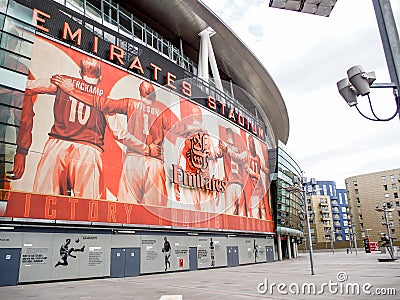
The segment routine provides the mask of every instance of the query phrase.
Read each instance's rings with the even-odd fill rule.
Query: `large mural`
[[[19,126],[14,132],[15,147],[6,145],[7,151],[14,153],[7,175],[11,182],[3,186],[2,197],[6,207],[3,211],[4,216],[25,218],[141,224],[169,226],[274,232],[269,194],[268,150],[264,141],[232,122],[232,118],[223,117],[211,109],[217,102],[212,98],[207,99],[212,105],[204,107],[191,100],[191,87],[187,80],[178,80],[167,72],[165,87],[98,57],[80,51],[76,48],[36,35],[34,41]],[[66,36],[73,37],[73,31],[64,25]],[[140,61],[136,60],[135,68],[141,67]],[[176,86],[181,88],[181,94],[176,91]],[[120,53],[111,47],[114,54]]]

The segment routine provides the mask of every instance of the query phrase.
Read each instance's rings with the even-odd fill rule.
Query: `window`
[[[381,176],[382,182],[385,183],[386,181],[386,176]]]
[[[110,4],[106,2],[103,3],[104,11],[104,17],[105,21],[113,25],[118,25],[117,20],[117,8]]]
[[[356,199],[358,204],[359,202],[360,204],[360,198],[358,197]]]
[[[86,0],[86,15],[88,16],[94,20],[100,23],[102,23],[101,12],[101,1],[99,0]]]
[[[67,0],[66,6],[78,12],[83,13],[83,1],[81,0]]]
[[[393,183],[392,185],[392,189],[395,190],[397,190],[397,186],[396,183]]]
[[[388,189],[388,187],[385,183],[385,185],[383,185],[385,191],[389,190]]]
[[[389,193],[385,193],[384,197],[387,198],[389,198]]]
[[[396,180],[395,179],[395,175],[390,175],[391,182],[392,181]]]
[[[359,194],[359,190],[357,189],[355,189],[355,194]]]
[[[396,201],[396,207],[400,207],[400,201]],[[395,192],[395,194],[396,194],[396,193]],[[396,198],[396,197],[395,196],[395,198]]]
[[[394,198],[399,198],[398,193],[396,191],[394,194]],[[400,202],[396,202],[396,204],[398,203]]]
[[[358,186],[358,182],[355,180],[354,182],[353,180],[353,185],[356,186]]]

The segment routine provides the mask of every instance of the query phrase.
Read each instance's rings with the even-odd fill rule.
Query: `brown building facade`
[[[371,241],[380,241],[380,233],[387,233],[386,227],[382,225],[383,219],[383,213],[375,210],[378,205],[381,209],[384,203],[393,210],[388,212],[388,220],[390,225],[391,235],[395,239],[393,244],[399,245],[398,237],[400,230],[400,200],[399,196],[400,178],[400,168],[353,176],[346,179],[346,187],[350,210],[351,220],[357,239],[361,241],[362,237],[369,237]]]

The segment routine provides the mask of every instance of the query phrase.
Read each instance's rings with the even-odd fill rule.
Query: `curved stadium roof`
[[[206,5],[199,0],[145,0],[143,1],[121,1],[120,5],[131,11],[149,26],[174,43],[181,37],[184,42],[183,46],[185,54],[195,61],[198,61],[199,41],[198,33],[210,26],[216,33],[212,38],[213,47],[218,67],[225,77],[232,79],[233,83],[245,90],[253,96],[256,103],[242,103],[250,112],[256,106],[265,123],[271,125],[275,141],[280,140],[286,144],[289,134],[289,122],[287,110],[282,96],[277,86],[263,65],[248,48],[223,21],[218,18]]]

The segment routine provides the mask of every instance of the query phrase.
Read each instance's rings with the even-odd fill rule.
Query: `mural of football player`
[[[225,173],[225,179],[228,183],[225,193],[225,212],[228,214],[233,214],[242,216],[246,216],[246,212],[243,189],[244,189],[245,175],[245,166],[247,163],[247,151],[240,152],[239,148],[235,144],[235,136],[233,130],[227,126],[226,131],[226,143],[220,140],[219,144],[220,152],[218,156],[223,158],[224,169]]]
[[[56,95],[53,108],[54,122],[37,168],[33,186],[33,192],[48,194],[71,195],[87,198],[100,198],[103,190],[101,179],[102,165],[101,155],[103,150],[104,136],[107,123],[112,124],[119,123],[114,116],[106,116],[100,111],[91,108],[75,99],[51,82],[50,78],[45,79],[27,80],[26,95],[47,94]],[[25,98],[21,119],[21,125],[17,139],[17,152],[14,158],[13,180],[21,178],[25,171],[26,156],[32,143],[32,129],[34,117],[33,104],[29,98]],[[90,57],[84,57],[80,62],[80,71],[81,78],[66,77],[79,87],[82,93],[90,96],[103,94],[104,92],[100,85],[102,77],[101,73],[102,69],[100,61]],[[125,140],[129,135],[118,127],[113,133],[116,139]]]
[[[264,187],[263,181],[261,177],[261,170],[265,173],[267,180],[269,177],[269,170],[262,162],[259,155],[257,154],[256,149],[255,142],[253,136],[249,135],[248,138],[249,153],[248,154],[248,163],[247,167],[250,179],[248,183],[250,186],[250,190],[246,199],[247,216],[256,218],[267,219],[268,201],[267,193]]]
[[[100,95],[89,95],[83,93],[73,85],[70,79],[60,75],[57,75],[52,77],[52,82],[71,95],[86,104],[106,113],[118,113],[127,115],[128,122],[127,127],[127,132],[139,141],[140,147],[131,148],[128,143],[123,168],[124,168],[120,183],[118,194],[118,199],[124,202],[131,202],[161,206],[166,206],[168,201],[166,185],[166,176],[164,168],[164,159],[163,148],[164,138],[174,122],[172,112],[156,99],[156,93],[153,85],[148,81],[143,81],[139,86],[140,100],[132,98],[124,98],[116,100]]]

